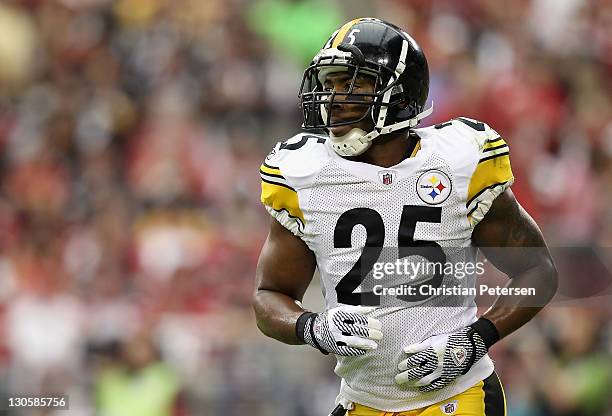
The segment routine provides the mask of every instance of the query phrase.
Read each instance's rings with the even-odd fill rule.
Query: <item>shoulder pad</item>
[[[327,138],[319,135],[300,133],[282,142],[278,142],[266,157],[265,163],[281,168],[287,174],[291,176],[295,175],[302,176],[307,172],[314,168],[319,167],[329,159],[329,153],[326,142]]]
[[[473,228],[485,216],[492,204],[494,199],[512,184],[514,180],[509,157],[509,147],[503,138],[492,128],[485,123],[465,117],[460,117],[452,120],[419,130],[418,134],[430,139],[430,145],[452,165],[454,173],[461,183],[460,189],[465,196],[469,222]]]
[[[325,136],[301,133],[290,138],[290,139],[277,143],[265,159],[263,167],[267,165],[273,169],[278,169],[291,185],[296,189],[308,186],[312,177],[329,161],[330,155]]]
[[[327,146],[325,137],[311,134],[299,134],[287,140],[277,143],[265,159],[260,168],[260,172],[262,183],[261,201],[268,212],[284,226],[296,235],[301,236],[305,226],[305,221],[298,193],[301,189],[309,188],[317,174],[330,158],[329,150]]]
[[[466,135],[475,139],[481,150],[487,141],[493,140],[498,138],[501,136],[495,130],[485,123],[481,122],[477,120],[465,117],[459,117],[450,121],[455,128],[461,131]],[[439,124],[434,127],[438,128]]]
[[[486,149],[490,147],[490,144],[498,141],[502,138],[497,132],[485,123],[472,119],[464,117],[461,117],[428,127],[415,130],[420,136],[430,140],[437,151],[446,155],[452,160],[458,159],[463,161],[473,158],[479,158],[481,153]]]

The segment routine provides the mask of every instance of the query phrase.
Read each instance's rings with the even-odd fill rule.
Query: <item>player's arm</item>
[[[296,336],[296,323],[298,319],[305,311],[295,302],[302,300],[304,294],[312,279],[316,265],[315,256],[303,241],[273,219],[272,220],[268,236],[261,251],[256,272],[256,287],[253,302],[257,325],[264,334],[287,344],[303,344]]]
[[[469,181],[466,202],[468,220],[473,228],[472,241],[498,269],[510,277],[507,288],[534,288],[536,296],[503,295],[498,297],[491,308],[477,321],[453,333],[436,335],[404,348],[408,357],[399,363],[396,383],[401,384],[410,382],[425,392],[441,389],[458,377],[467,373],[474,364],[484,357],[492,345],[529,321],[550,301],[556,291],[557,283],[557,273],[541,232],[533,220],[518,203],[509,188],[514,180],[510,164],[509,147],[499,134],[483,123],[461,117],[452,125],[462,128],[464,132],[472,134],[471,129],[476,130],[475,137],[479,143],[479,159]]]
[[[259,259],[256,275],[256,287],[253,304],[258,327],[265,334],[287,344],[301,344],[306,343],[326,354],[331,353],[347,356],[363,355],[369,350],[378,348],[376,341],[382,338],[380,321],[366,316],[373,308],[342,305],[320,313],[307,312],[295,302],[301,300],[312,278],[316,265],[315,256],[303,241],[273,219],[270,230]]]
[[[492,345],[529,321],[547,304],[556,292],[557,284],[557,273],[541,232],[534,221],[524,209],[519,205],[510,189],[506,189],[493,202],[488,212],[476,226],[472,235],[473,243],[481,248],[487,258],[501,271],[508,275],[510,279],[507,288],[535,288],[536,296],[503,295],[498,297],[491,308],[479,319],[469,326],[451,334],[442,334],[431,337],[417,344],[408,346],[403,350],[409,356],[398,364],[399,372],[395,379],[398,384],[410,382],[425,392],[436,390],[446,386],[456,378],[468,372],[472,366],[484,356]]]
[[[460,375],[467,373],[473,364],[482,358],[493,344],[522,326],[533,318],[553,297],[557,288],[557,272],[541,232],[535,222],[516,200],[511,190],[506,188],[493,202],[487,213],[474,229],[472,239],[475,245],[479,247],[496,268],[505,273],[510,279],[506,286],[510,288],[533,288],[536,292],[535,296],[504,295],[498,297],[490,309],[479,319],[471,325],[450,335],[440,335],[429,338],[420,343],[408,346],[403,351],[410,355],[397,366],[400,371],[395,380],[400,384],[412,382],[423,391],[432,391],[443,387]]]
[[[557,290],[557,271],[541,232],[534,220],[518,203],[509,188],[495,199],[488,213],[475,228],[472,237],[474,244],[478,246],[491,263],[510,278],[507,288],[533,288],[536,292],[535,296],[521,296],[515,295],[499,296],[490,309],[481,316],[492,324],[489,344],[508,335],[528,322],[551,300]]]

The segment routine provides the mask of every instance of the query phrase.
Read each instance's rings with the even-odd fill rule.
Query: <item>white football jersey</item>
[[[391,256],[388,251],[406,246],[439,246],[449,250],[447,255],[461,261],[474,260],[476,252],[471,243],[472,230],[489,209],[494,199],[513,183],[508,147],[503,139],[487,125],[467,118],[460,118],[434,126],[413,130],[420,138],[415,154],[392,167],[385,168],[340,157],[331,148],[326,137],[303,133],[276,145],[261,167],[262,187],[261,200],[268,212],[280,223],[305,242],[315,254],[327,308],[345,304],[359,304],[364,298],[366,274],[371,277],[372,262]],[[453,332],[476,321],[476,307],[473,296],[462,296],[461,302],[445,296],[431,296],[408,302],[378,307],[371,315],[381,321],[384,336],[377,349],[356,357],[337,356],[336,372],[342,379],[339,398],[381,410],[395,412],[420,408],[439,402],[464,391],[492,373],[494,364],[487,355],[467,372],[442,390],[423,394],[415,387],[408,385],[399,386],[394,382],[398,363],[405,358],[404,347],[438,334]],[[467,286],[475,286],[475,275],[469,275],[464,282]],[[364,255],[364,247],[368,247],[368,256]]]

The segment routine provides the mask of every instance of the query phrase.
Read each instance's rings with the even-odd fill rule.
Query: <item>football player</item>
[[[336,414],[356,416],[390,414],[399,415],[506,415],[503,390],[487,352],[491,346],[526,323],[554,296],[557,284],[556,270],[538,226],[516,200],[510,188],[514,180],[509,161],[509,148],[503,138],[486,124],[469,118],[459,118],[424,129],[415,126],[432,111],[425,108],[429,85],[428,63],[419,45],[402,29],[376,18],[362,18],[348,22],[334,32],[305,71],[300,94],[305,129],[325,129],[326,135],[303,133],[277,144],[261,165],[262,190],[261,201],[274,219],[259,259],[254,304],[258,328],[265,334],[287,344],[307,344],[338,359],[335,372],[342,378]],[[396,259],[443,261],[453,259],[474,260],[479,249],[493,265],[509,277],[507,289],[533,288],[536,296],[499,295],[489,310],[477,318],[473,294],[461,294],[457,297],[419,292],[424,287],[441,288],[453,278],[438,271],[409,278],[413,293],[386,297],[367,286],[376,262],[387,255],[388,249],[396,249]],[[303,310],[300,301],[318,268],[327,309],[317,312]],[[476,286],[474,273],[461,281],[468,287]]]

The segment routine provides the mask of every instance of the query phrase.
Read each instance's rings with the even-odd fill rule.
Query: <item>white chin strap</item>
[[[419,121],[428,116],[433,112],[433,102],[432,105],[427,109],[410,119],[384,127],[377,127],[368,133],[359,128],[352,128],[347,134],[340,136],[336,136],[330,131],[329,135],[334,151],[341,156],[357,156],[365,152],[371,145],[372,140],[381,135],[384,135],[401,129],[415,127]]]

